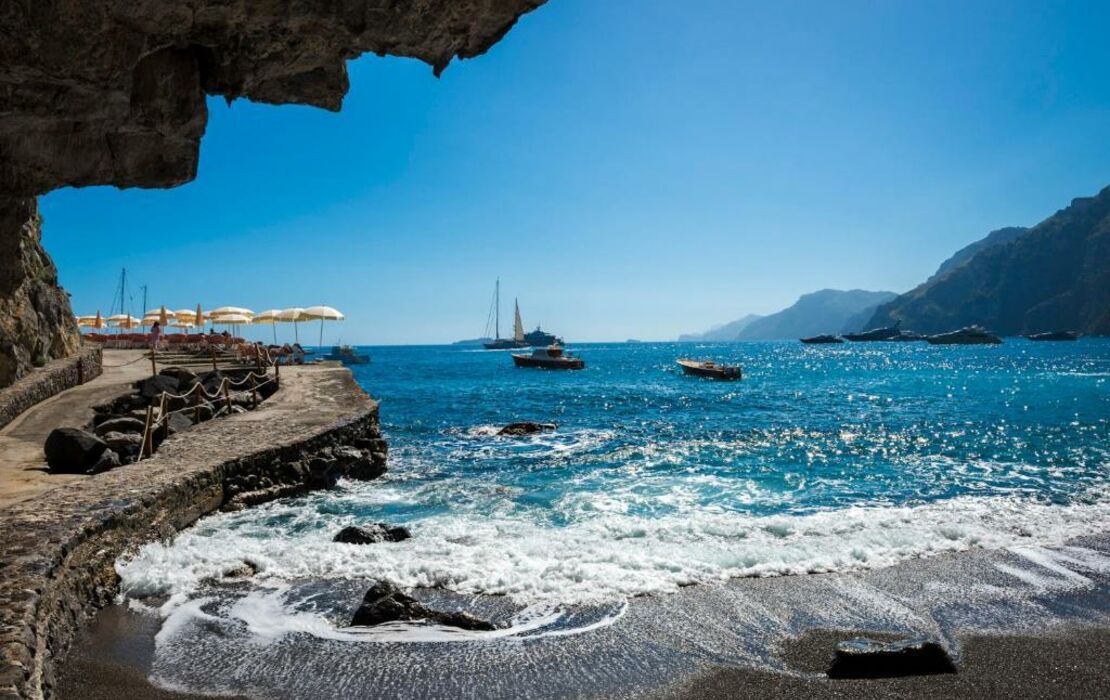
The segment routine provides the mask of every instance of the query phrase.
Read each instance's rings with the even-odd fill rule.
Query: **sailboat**
[[[514,332],[512,338],[501,338],[499,332],[499,314],[500,310],[499,297],[499,278],[495,285],[495,293],[493,305],[494,325],[495,334],[493,341],[484,343],[485,348],[491,350],[511,349],[528,347],[529,343],[525,339],[518,301],[514,299]]]

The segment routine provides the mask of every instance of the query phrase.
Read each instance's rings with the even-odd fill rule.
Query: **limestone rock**
[[[7,197],[0,186],[0,387],[7,386],[32,370],[50,360],[67,356],[77,351],[80,339],[67,295],[58,285],[56,268],[40,243],[42,220],[33,199]],[[0,169],[4,168],[5,154],[0,146]]]

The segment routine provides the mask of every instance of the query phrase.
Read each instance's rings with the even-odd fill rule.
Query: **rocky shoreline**
[[[0,559],[0,697],[36,698],[53,697],[55,672],[79,627],[92,613],[112,600],[119,585],[113,562],[122,554],[148,541],[169,537],[206,514],[221,509],[234,509],[333,485],[340,477],[373,478],[385,472],[387,447],[379,429],[378,406],[355,382],[346,368],[308,367],[282,373],[282,389],[256,410],[197,425],[185,435],[167,440],[152,458],[112,470],[0,510],[0,519],[7,541]]]

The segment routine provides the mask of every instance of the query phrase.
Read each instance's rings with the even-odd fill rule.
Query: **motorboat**
[[[530,354],[512,354],[513,364],[517,367],[555,369],[583,369],[586,365],[581,358],[568,354],[562,346],[553,345],[545,348],[537,348]]]
[[[710,360],[677,359],[677,364],[682,367],[685,374],[721,380],[738,380],[742,378],[742,372],[740,366],[730,365],[722,365]]]

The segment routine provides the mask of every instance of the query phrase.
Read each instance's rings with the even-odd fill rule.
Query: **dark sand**
[[[658,698],[697,698],[701,699],[753,697],[918,698],[951,697],[970,698],[1103,698],[1110,695],[1110,628],[1072,628],[1036,636],[995,636],[977,635],[960,638],[963,655],[956,674],[866,680],[830,679],[823,676],[835,644],[855,634],[851,632],[814,631],[789,644],[783,656],[801,675],[735,668],[714,668],[692,673],[689,678],[660,691]]]

